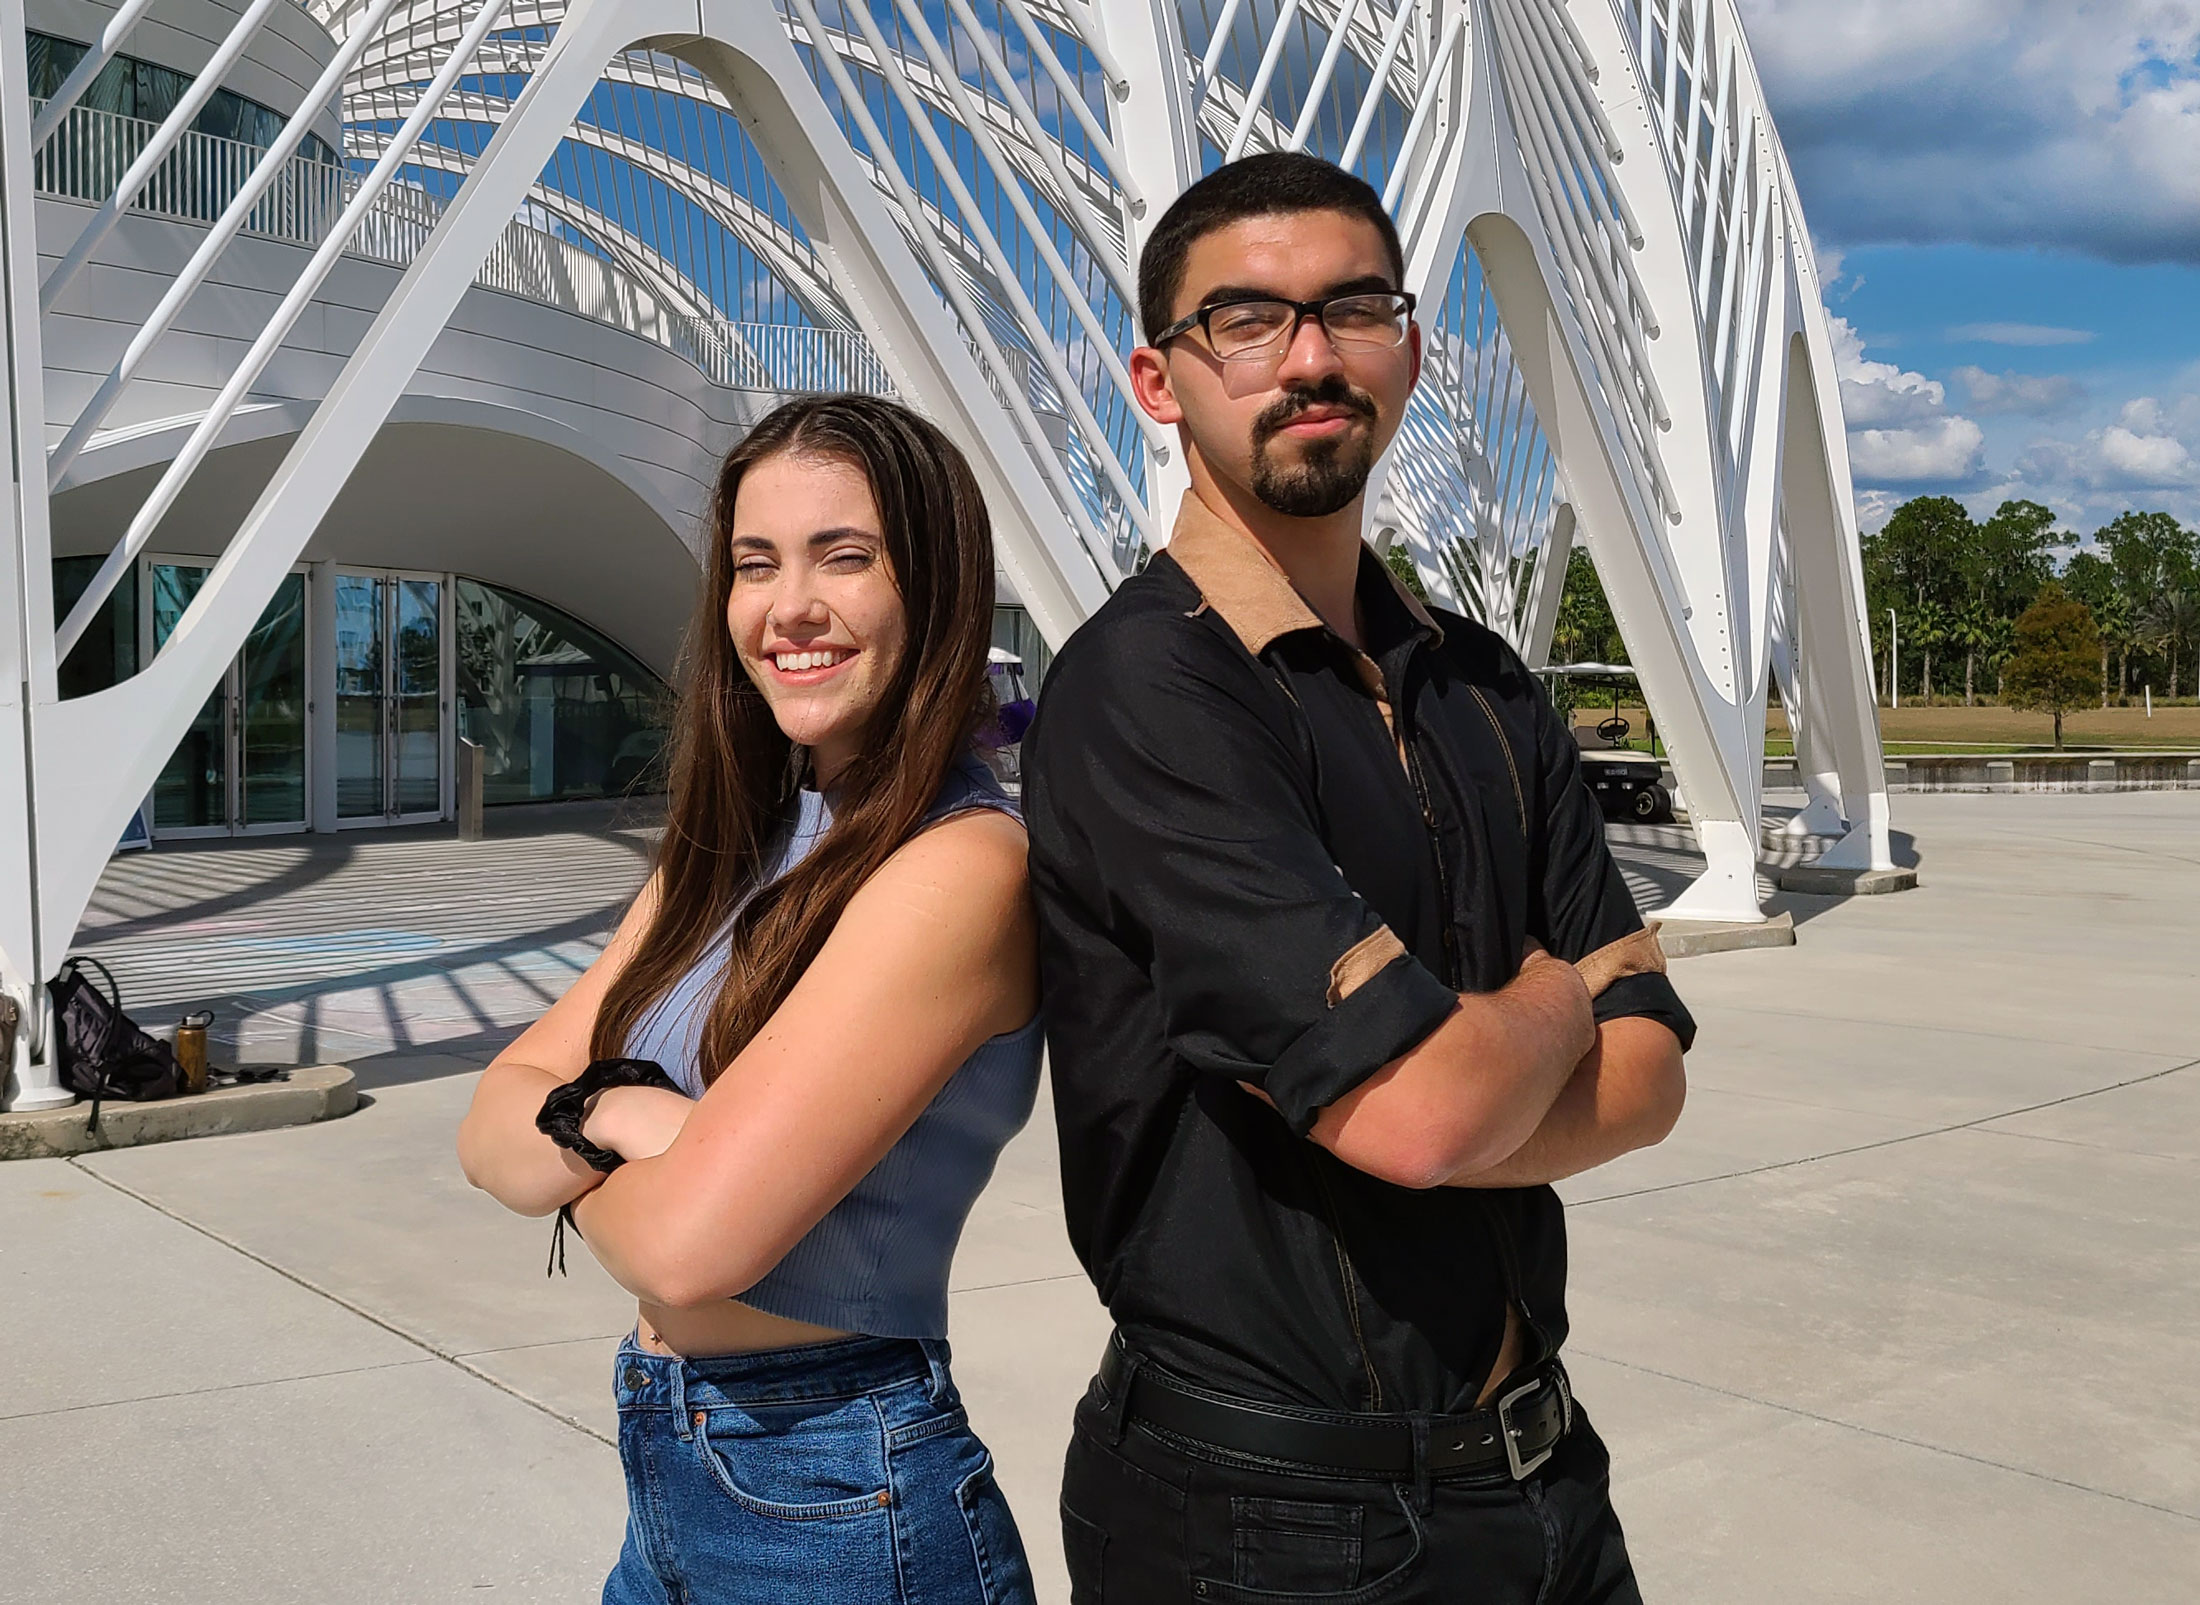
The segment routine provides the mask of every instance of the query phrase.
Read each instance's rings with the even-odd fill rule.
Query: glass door
[[[387,811],[384,724],[386,580],[379,576],[340,573],[335,580],[336,688],[336,776],[338,819],[382,819]]]
[[[307,819],[306,751],[308,722],[306,616],[306,575],[295,571],[285,576],[245,643],[233,668],[236,793],[233,818],[237,828],[246,833],[301,830]]]
[[[234,665],[198,712],[156,780],[153,797],[152,828],[159,836],[176,837],[230,834],[230,793],[229,728]],[[211,570],[205,565],[155,561],[149,566],[150,630],[148,657],[164,646]]]
[[[207,836],[306,828],[307,669],[305,575],[288,574],[156,780],[153,795],[153,830],[162,837]],[[164,646],[211,571],[205,563],[155,559],[145,565],[145,585],[153,604],[146,612],[144,651],[151,655]]]
[[[398,822],[441,818],[446,724],[442,618],[445,584],[440,577],[345,572],[336,577],[337,801],[339,822]]]
[[[392,761],[390,810],[398,818],[437,818],[441,811],[443,730],[441,605],[443,588],[441,580],[399,577],[391,585],[393,652],[390,656],[389,712]]]

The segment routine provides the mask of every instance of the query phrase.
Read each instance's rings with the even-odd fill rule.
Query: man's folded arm
[[[1527,703],[1534,722],[1539,791],[1546,807],[1535,923],[1554,952],[1574,960],[1594,999],[1597,1038],[1532,1132],[1518,1147],[1490,1162],[1465,1166],[1446,1179],[1450,1185],[1489,1188],[1540,1185],[1562,1180],[1664,1140],[1679,1117],[1687,1092],[1682,1054],[1693,1040],[1695,1023],[1666,976],[1666,963],[1654,928],[1645,928],[1605,837],[1601,812],[1582,778],[1578,746],[1544,698]]]
[[[1679,1118],[1686,1090],[1680,1041],[1668,1026],[1644,1016],[1626,1016],[1600,1024],[1595,1045],[1572,1073],[1537,1127],[1518,1148],[1494,1164],[1465,1167],[1447,1178],[1447,1185],[1471,1188],[1511,1188],[1553,1184],[1664,1140]]]
[[[1574,967],[1537,951],[1508,986],[1495,993],[1462,995],[1444,1021],[1427,1037],[1320,1112],[1307,1135],[1354,1167],[1404,1187],[1429,1188],[1498,1165],[1533,1139],[1597,1038],[1586,982]]]

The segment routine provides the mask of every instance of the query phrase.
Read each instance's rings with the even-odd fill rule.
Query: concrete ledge
[[[1793,914],[1784,912],[1760,922],[1747,923],[1677,920],[1660,920],[1658,930],[1660,945],[1669,960],[1735,950],[1794,946],[1796,941]]]
[[[204,1136],[282,1128],[339,1117],[355,1110],[359,1097],[353,1072],[341,1065],[294,1068],[289,1080],[217,1089],[203,1094],[147,1103],[108,1101],[102,1105],[98,1132],[87,1132],[89,1103],[31,1112],[0,1114],[0,1160],[71,1155]]]
[[[1883,762],[1889,791],[2012,792],[2097,792],[2143,790],[2177,790],[2200,786],[2200,760],[2184,752],[2127,751],[2106,756],[2045,752],[1996,757],[1962,754],[1917,754]],[[1775,760],[1769,760],[1766,772],[1768,784],[1773,780]]]
[[[1780,889],[1791,893],[1825,896],[1862,896],[1888,894],[1914,889],[1919,882],[1915,869],[1865,870],[1825,867],[1805,864],[1780,868],[1774,877]]]

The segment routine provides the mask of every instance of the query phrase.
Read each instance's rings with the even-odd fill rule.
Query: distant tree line
[[[1904,699],[1960,698],[1968,706],[1985,696],[2051,711],[2039,698],[2037,664],[2021,686],[2009,678],[2020,647],[2044,651],[2046,620],[2053,619],[2055,651],[2066,654],[2081,639],[2093,663],[2091,695],[2104,706],[2135,698],[2149,686],[2160,701],[2200,690],[2200,536],[2164,512],[2125,512],[2083,542],[2037,502],[2009,500],[1982,522],[1951,497],[1919,497],[1898,507],[1884,528],[1863,540],[1863,563],[1879,695],[1888,698],[1897,668]],[[1629,662],[1606,596],[1586,551],[1572,550],[1550,653],[1553,663]],[[2019,623],[2038,602],[2046,605],[2029,639]],[[1899,655],[1890,663],[1890,611],[1899,630]],[[2066,663],[2058,672],[2063,697],[2069,679]],[[2058,566],[2054,553],[2076,547]]]
[[[1630,662],[1608,600],[1588,552],[1577,546],[1570,551],[1567,574],[1553,633],[1550,661],[1562,664],[1591,662],[1624,665]]]
[[[1920,497],[1898,507],[1886,527],[1863,541],[1863,565],[1880,694],[1891,696],[1897,667],[1902,695],[1930,700],[1960,693],[1967,706],[1983,694],[2006,695],[2006,672],[2018,644],[2017,623],[2051,581],[2088,610],[2097,633],[2098,693],[2103,706],[2152,686],[2157,696],[2175,698],[2195,684],[2195,642],[2200,639],[2200,539],[2165,512],[2126,512],[2095,533],[2089,546],[2066,559],[2058,573],[2053,551],[2079,544],[2047,508],[2030,501],[2009,501],[1979,522],[1953,497]],[[1898,659],[1890,661],[1890,609],[1900,638]]]

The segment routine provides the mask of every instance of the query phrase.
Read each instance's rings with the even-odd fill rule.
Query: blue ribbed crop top
[[[945,1337],[949,1266],[964,1223],[1007,1141],[1027,1122],[1035,1103],[1043,1040],[1037,1016],[1027,1026],[983,1043],[953,1075],[892,1149],[741,1300],[771,1314],[842,1330],[886,1337]],[[703,1023],[727,961],[722,936],[628,1034],[626,1056],[657,1061],[689,1094],[699,1098],[704,1090],[697,1049]],[[952,768],[925,819],[927,823],[977,809],[992,809],[1021,819],[1020,809],[973,754]],[[831,822],[830,808],[818,792],[800,794],[800,813],[771,875],[783,874],[811,850]]]

